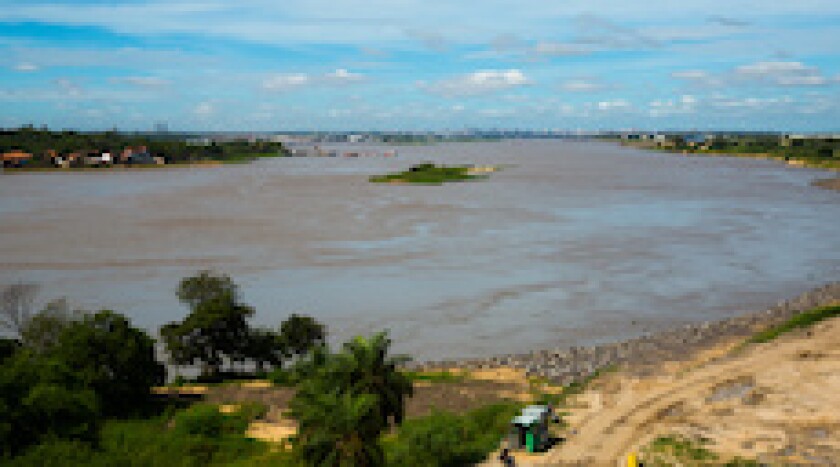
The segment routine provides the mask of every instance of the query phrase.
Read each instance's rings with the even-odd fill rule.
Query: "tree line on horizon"
[[[189,162],[208,160],[238,160],[244,157],[275,154],[285,154],[285,148],[281,143],[265,141],[235,141],[215,142],[204,145],[189,144],[184,136],[172,135],[145,135],[121,133],[113,130],[101,132],[80,132],[72,130],[53,131],[46,128],[35,128],[30,125],[15,129],[0,129],[0,154],[18,150],[33,155],[32,160],[26,164],[35,167],[46,167],[52,164],[51,151],[58,155],[65,155],[77,152],[97,152],[108,151],[115,155],[126,148],[146,147],[150,155],[163,157],[168,163]]]

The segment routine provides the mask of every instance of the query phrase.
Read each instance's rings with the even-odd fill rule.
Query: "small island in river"
[[[396,173],[383,175],[371,176],[369,180],[374,183],[407,183],[416,184],[439,185],[447,182],[464,181],[487,178],[489,174],[498,170],[498,167],[492,166],[438,166],[432,163],[424,163],[410,167],[407,171]]]

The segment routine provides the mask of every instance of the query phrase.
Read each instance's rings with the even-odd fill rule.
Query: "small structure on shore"
[[[3,167],[21,167],[32,159],[32,154],[24,152],[20,150],[13,150],[2,154],[2,161]]]
[[[550,407],[546,405],[531,405],[523,409],[520,415],[516,416],[511,422],[511,429],[508,439],[508,446],[512,449],[524,449],[528,452],[539,452],[544,450],[548,447],[550,439],[549,436],[548,425],[551,420],[552,415],[552,411]]]

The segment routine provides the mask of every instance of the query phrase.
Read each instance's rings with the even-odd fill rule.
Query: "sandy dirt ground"
[[[523,370],[502,368],[472,371],[465,379],[442,382],[416,381],[414,387],[414,395],[406,401],[406,413],[409,418],[426,416],[437,410],[459,414],[491,404],[506,401],[526,402],[530,399],[532,387]],[[280,444],[296,433],[296,422],[288,415],[288,404],[294,396],[294,389],[274,386],[267,381],[248,381],[217,386],[187,386],[176,388],[162,387],[153,389],[156,394],[191,398],[219,405],[221,412],[235,411],[240,404],[246,402],[258,402],[266,405],[268,409],[265,416],[251,424],[246,436]],[[461,370],[453,369],[456,374]]]
[[[735,341],[698,355],[694,361],[664,365],[644,376],[625,371],[604,376],[574,400],[566,418],[569,426],[561,435],[566,438],[546,454],[528,456],[516,454],[517,465],[626,465],[627,455],[641,453],[656,437],[673,435],[703,442],[705,447],[716,454],[722,463],[737,456],[773,465],[836,465],[840,456],[840,329],[840,318],[818,324],[811,328],[787,334],[770,343],[739,348]]]

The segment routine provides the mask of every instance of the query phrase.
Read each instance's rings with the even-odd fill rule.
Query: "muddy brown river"
[[[290,312],[308,313],[327,323],[334,341],[390,328],[397,350],[424,359],[484,356],[565,345],[589,344],[623,338],[681,323],[721,318],[773,303],[840,277],[840,192],[809,186],[812,179],[825,177],[825,172],[787,167],[770,161],[656,153],[591,142],[518,140],[495,143],[463,143],[397,147],[398,157],[285,158],[212,168],[54,173],[0,174],[0,285],[23,280],[41,284],[41,302],[64,295],[79,308],[114,308],[150,331],[187,314],[174,295],[179,279],[203,268],[229,273],[241,286],[244,300],[258,310],[254,322],[277,326]],[[506,168],[485,181],[431,186],[369,184],[366,177],[426,161],[448,164],[504,164]]]

